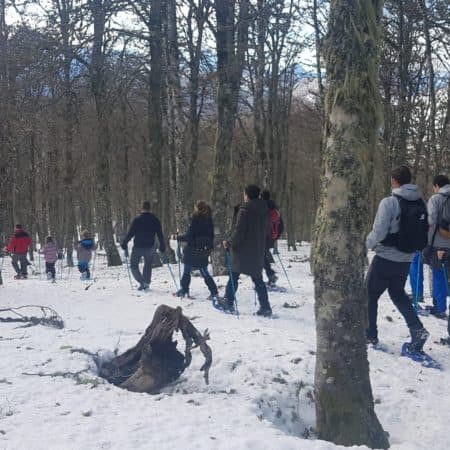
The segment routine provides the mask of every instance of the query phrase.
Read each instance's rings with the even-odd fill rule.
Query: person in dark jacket
[[[234,311],[234,295],[240,274],[250,275],[255,286],[260,306],[257,315],[266,316],[271,316],[272,312],[268,299],[267,289],[262,277],[268,227],[268,208],[266,202],[259,198],[260,188],[254,185],[248,185],[244,191],[244,203],[240,205],[231,239],[223,242],[224,247],[231,252],[232,274],[228,281],[224,298],[218,301],[218,306],[225,310]]]
[[[157,235],[159,243],[159,248],[161,253],[165,253],[165,244],[160,221],[154,214],[150,212],[150,202],[144,201],[142,208],[142,213],[134,219],[128,232],[121,245],[122,249],[127,253],[127,244],[134,236],[134,243],[130,260],[130,267],[134,278],[139,284],[138,290],[147,290],[150,286],[154,253],[155,235]],[[143,273],[140,272],[139,265],[141,258],[144,258],[144,264]]]
[[[178,242],[185,242],[186,246],[183,251],[184,261],[184,268],[183,275],[180,282],[181,288],[176,295],[180,297],[188,296],[192,269],[199,269],[200,272],[210,292],[211,298],[213,302],[218,300],[217,296],[218,292],[216,284],[208,271],[208,258],[213,248],[214,238],[214,227],[211,215],[211,208],[205,201],[198,201],[195,206],[193,217],[187,233],[177,237]]]
[[[28,233],[24,231],[21,224],[17,224],[15,227],[15,230],[14,234],[5,250],[11,254],[12,260],[12,265],[16,273],[15,279],[27,279],[27,267],[29,263],[27,259],[27,253],[31,245],[32,241]]]

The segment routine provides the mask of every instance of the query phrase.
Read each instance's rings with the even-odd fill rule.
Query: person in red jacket
[[[8,245],[5,250],[10,253],[12,258],[12,263],[13,267],[17,274],[15,277],[17,279],[27,279],[27,268],[28,264],[27,257],[27,253],[31,245],[32,241],[28,233],[25,232],[20,224],[15,225],[15,232]]]

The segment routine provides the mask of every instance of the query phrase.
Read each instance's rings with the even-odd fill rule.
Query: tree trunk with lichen
[[[212,363],[212,353],[210,347],[205,343],[209,338],[208,329],[202,335],[183,314],[181,307],[173,308],[161,304],[156,310],[151,324],[146,330],[144,335],[135,346],[108,362],[102,364],[99,360],[95,360],[99,368],[99,375],[116,385],[131,391],[140,392],[157,393],[165,386],[179,378],[182,372],[190,365],[192,358],[191,351],[194,345],[199,347],[205,358],[205,362],[200,370],[204,372],[205,381],[208,385],[209,369]],[[186,343],[184,355],[177,350],[177,342],[172,339],[175,331],[180,331]]]
[[[367,307],[364,279],[364,264],[366,252],[364,242],[365,231],[368,218],[368,196],[379,122],[380,108],[378,89],[378,48],[380,29],[379,24],[382,8],[382,0],[335,0],[331,2],[328,37],[325,42],[328,86],[325,105],[325,127],[324,174],[320,204],[315,227],[316,236],[314,253],[315,299],[317,346],[315,378],[317,432],[319,438],[343,445],[366,445],[371,448],[389,448],[388,439],[375,413],[370,381],[364,330],[366,321]]]

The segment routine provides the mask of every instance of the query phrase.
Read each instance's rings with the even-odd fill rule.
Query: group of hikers
[[[392,301],[403,317],[410,331],[411,341],[408,345],[409,352],[421,353],[429,334],[419,318],[420,308],[417,301],[423,301],[423,263],[428,264],[432,272],[432,290],[433,306],[427,311],[438,318],[446,318],[448,287],[448,263],[450,259],[450,182],[447,175],[436,175],[432,182],[433,194],[426,205],[418,187],[411,183],[412,177],[408,167],[401,166],[394,169],[391,174],[392,195],[383,199],[379,205],[372,229],[367,238],[366,243],[367,248],[376,252],[367,273],[368,311],[369,324],[366,334],[368,344],[377,345],[379,341],[377,323],[378,299],[387,290]],[[413,293],[411,297],[406,294],[405,286],[409,274]]]
[[[243,202],[235,208],[231,236],[222,242],[229,262],[229,277],[224,297],[219,297],[217,285],[208,270],[209,257],[214,247],[215,234],[211,208],[206,202],[201,200],[196,202],[191,222],[186,233],[177,235],[177,241],[183,245],[183,256],[184,268],[180,283],[180,288],[175,294],[180,297],[188,297],[192,270],[197,268],[210,292],[210,299],[215,307],[224,311],[233,313],[235,309],[235,297],[238,286],[238,280],[241,274],[249,275],[254,283],[260,307],[255,314],[266,317],[273,315],[269,301],[266,284],[263,280],[263,269],[265,269],[269,285],[273,285],[277,279],[276,273],[271,267],[272,258],[270,250],[283,231],[283,224],[279,210],[267,191],[261,192],[257,185],[249,185],[244,188]],[[142,213],[134,219],[128,232],[120,246],[127,254],[129,241],[134,237],[134,243],[130,259],[130,266],[133,277],[139,284],[138,290],[146,290],[150,287],[153,258],[155,254],[155,236],[158,237],[160,254],[165,252],[165,242],[160,221],[150,210],[150,202],[143,202]],[[144,259],[143,272],[139,268],[139,262]]]
[[[404,318],[411,334],[410,351],[421,352],[429,334],[419,318],[419,301],[423,301],[423,263],[430,265],[432,272],[432,291],[433,303],[428,312],[439,318],[446,318],[448,287],[448,262],[450,258],[450,181],[446,175],[436,175],[433,180],[433,194],[426,204],[417,186],[411,183],[411,173],[408,167],[401,166],[394,169],[391,174],[392,195],[380,201],[372,229],[366,240],[367,249],[376,252],[367,273],[368,313],[367,344],[378,345],[377,311],[379,298],[387,290],[392,301]],[[215,307],[227,312],[235,312],[235,300],[240,274],[251,276],[259,303],[257,315],[267,317],[272,315],[266,284],[263,279],[263,269],[265,269],[269,286],[273,286],[277,279],[275,271],[271,268],[272,256],[270,250],[283,231],[283,223],[278,209],[267,190],[262,192],[257,185],[249,185],[244,188],[243,202],[235,207],[231,235],[222,242],[225,251],[229,268],[229,277],[224,296],[219,298],[217,285],[208,270],[209,257],[214,247],[215,236],[211,208],[204,200],[196,202],[191,222],[185,234],[177,234],[177,240],[183,247],[184,270],[180,282],[180,289],[174,294],[180,297],[189,296],[192,269],[198,269],[210,293],[210,299]],[[155,237],[159,238],[159,253],[164,254],[166,246],[160,221],[151,211],[150,204],[147,200],[142,206],[141,214],[134,219],[121,245],[128,258],[128,242],[134,238],[130,261],[131,273],[139,285],[138,290],[149,290],[155,253]],[[5,251],[11,254],[13,266],[19,279],[27,278],[27,253],[31,245],[31,237],[17,223],[15,232]],[[77,246],[78,268],[83,279],[90,279],[89,265],[97,245],[87,231],[83,231]],[[45,246],[41,251],[45,258],[46,268],[49,278],[55,279],[55,263],[63,255],[52,238],[48,235]],[[411,281],[412,298],[404,291],[408,275]],[[142,273],[139,266],[143,258],[144,262]]]
[[[8,244],[3,250],[4,253],[11,255],[12,265],[16,273],[14,278],[18,280],[24,280],[28,278],[28,268],[31,264],[27,256],[32,244],[32,240],[29,234],[23,228],[21,224],[16,224],[14,233]],[[86,280],[90,279],[90,275],[89,264],[92,258],[92,254],[97,249],[97,245],[86,229],[81,232],[81,239],[76,245],[78,264],[78,268],[81,274],[81,278]],[[52,236],[47,236],[45,245],[39,250],[39,254],[43,255],[45,262],[45,269],[48,279],[54,282],[56,278],[56,262],[63,259],[63,255],[62,251],[54,240]]]

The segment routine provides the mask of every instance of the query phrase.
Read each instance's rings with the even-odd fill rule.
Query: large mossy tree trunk
[[[325,130],[324,173],[320,205],[315,226],[316,237],[314,253],[315,301],[317,347],[315,379],[317,432],[319,438],[343,445],[366,445],[372,448],[389,448],[388,438],[376,416],[370,382],[364,330],[366,321],[367,305],[364,281],[364,263],[366,254],[364,241],[368,211],[368,196],[380,117],[380,103],[378,91],[378,62],[379,24],[382,7],[382,0],[333,0],[331,4],[328,35],[325,43],[328,87],[325,105]]]

